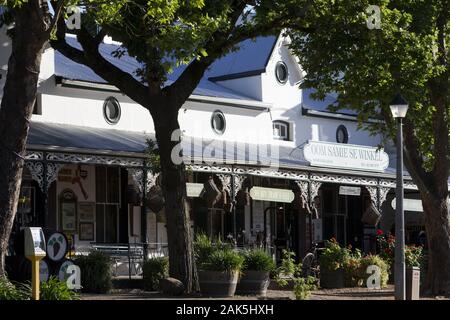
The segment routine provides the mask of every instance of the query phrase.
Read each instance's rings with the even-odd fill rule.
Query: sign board
[[[360,196],[361,192],[361,188],[359,187],[344,186],[340,186],[339,190],[339,194],[342,195],[356,196]]]
[[[388,167],[389,161],[388,154],[381,149],[373,147],[335,143],[315,141],[309,141],[303,150],[305,159],[310,162],[311,166],[327,167],[348,169],[357,170],[382,172]]]
[[[253,200],[267,201],[276,202],[286,203],[290,203],[294,200],[295,196],[292,190],[281,189],[269,188],[257,187],[253,187],[250,191],[250,195]]]
[[[24,232],[25,236],[25,257],[46,257],[46,249],[44,233],[43,234],[42,228],[36,227],[29,228],[25,228]]]
[[[420,212],[424,212],[423,211],[422,201],[419,199],[404,199],[403,203],[403,207],[404,211]],[[396,198],[393,198],[392,202],[391,200],[391,205],[394,210],[396,210]],[[450,212],[450,200],[448,200],[449,214]]]
[[[417,199],[404,199],[403,203],[403,207],[404,211],[423,212],[422,201]],[[396,210],[396,203],[397,199],[395,198],[393,198],[392,202],[391,200],[391,205],[394,210]]]
[[[187,198],[188,197],[193,197],[191,198],[200,197],[204,187],[204,185],[200,183],[186,183]]]

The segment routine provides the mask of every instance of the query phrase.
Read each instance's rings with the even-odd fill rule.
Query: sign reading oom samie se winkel
[[[358,170],[383,172],[389,166],[389,158],[386,152],[381,149],[373,147],[325,142],[313,141],[309,141],[307,145],[304,148],[304,156],[307,161],[309,161],[311,166],[315,166],[339,168]]]

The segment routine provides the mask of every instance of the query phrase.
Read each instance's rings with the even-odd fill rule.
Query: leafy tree
[[[292,32],[292,48],[298,55],[306,76],[302,84],[303,88],[317,88],[316,98],[321,99],[328,92],[338,93],[336,105],[330,107],[331,111],[341,108],[357,110],[361,127],[373,133],[381,133],[395,142],[396,125],[390,113],[389,104],[397,92],[401,93],[409,102],[409,110],[404,121],[404,142],[405,164],[421,195],[424,211],[429,250],[429,265],[426,286],[428,291],[436,294],[450,292],[450,221],[448,208],[449,146],[449,123],[450,107],[449,84],[450,3],[446,0],[397,0],[393,1],[383,0],[340,0],[330,1],[316,1],[305,22],[314,26],[315,33]],[[381,12],[381,29],[370,28],[373,16],[365,9],[370,5],[379,5]],[[363,121],[369,118],[377,118],[382,120],[372,125]]]
[[[14,28],[8,31],[12,39],[12,51],[8,64],[8,70],[0,107],[0,135],[1,139],[0,146],[0,278],[4,276],[4,266],[5,256],[19,198],[20,189],[27,135],[36,95],[42,52],[50,37],[51,32],[63,7],[64,1],[56,1],[52,14],[45,0],[0,0],[0,6],[4,6],[0,12],[0,27],[9,22],[15,21]]]
[[[185,179],[185,167],[183,163],[175,163],[170,156],[180,142],[171,136],[179,130],[178,112],[198,84],[207,68],[218,58],[235,49],[237,44],[244,40],[259,36],[276,34],[286,27],[295,24],[299,27],[297,21],[306,14],[309,1],[303,0],[276,1],[212,0],[169,1],[165,0],[152,1],[144,0],[118,0],[101,2],[83,1],[86,6],[81,28],[75,32],[82,48],[78,49],[67,44],[65,40],[66,27],[62,18],[58,23],[56,38],[52,43],[53,47],[72,60],[87,66],[108,82],[114,85],[129,97],[149,111],[153,119],[160,158],[163,190],[164,194],[170,257],[170,275],[183,281],[188,292],[193,289],[195,271],[189,217],[185,209],[186,192]],[[143,65],[133,74],[126,73],[109,62],[99,52],[99,46],[106,34],[123,44],[114,54],[119,58],[125,51]],[[175,82],[168,82],[167,77],[173,68],[183,64],[187,66]]]

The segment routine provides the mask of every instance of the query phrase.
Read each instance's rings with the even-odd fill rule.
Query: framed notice
[[[88,222],[80,222],[79,227],[79,240],[84,241],[94,241],[94,223]]]
[[[60,198],[60,207],[61,227],[62,231],[67,232],[73,232],[77,230],[77,199],[74,193],[71,189],[66,189],[61,193]]]
[[[78,205],[78,213],[80,222],[94,222],[95,216],[95,203],[93,202],[79,202]]]
[[[75,231],[76,229],[76,203],[74,202],[63,202],[62,204],[61,202],[61,207],[62,229],[65,231]]]

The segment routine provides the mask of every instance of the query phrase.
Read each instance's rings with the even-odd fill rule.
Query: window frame
[[[339,143],[344,144],[348,144],[350,136],[349,132],[346,126],[342,124],[338,126],[336,130],[336,142]],[[339,133],[342,131],[344,135],[344,141],[339,141]]]
[[[281,120],[276,120],[272,122],[273,134],[273,139],[281,141],[291,141],[291,136],[290,129],[291,125],[289,122]],[[284,127],[286,131],[286,135],[284,136],[275,136],[275,131],[274,133],[275,128],[275,125],[285,126]]]
[[[219,110],[215,110],[212,114],[210,123],[211,125],[211,127],[215,134],[219,135],[223,135],[224,134],[226,130],[227,124],[226,118],[223,112]],[[223,120],[223,129],[221,130],[217,130],[219,129],[215,128],[215,121],[214,121],[216,116],[221,116]]]
[[[117,98],[111,96],[107,98],[106,98],[103,104],[103,115],[106,122],[111,125],[115,125],[120,121],[121,117],[121,107],[120,103]],[[107,105],[110,101],[111,102],[117,105],[118,109],[118,114],[115,120],[112,120],[107,116],[106,111]]]
[[[289,69],[287,65],[284,61],[278,61],[275,66],[275,75],[276,79],[279,84],[283,85],[287,83],[289,78]],[[280,79],[278,72],[278,68],[281,66],[284,67],[286,72],[286,77],[284,80]]]

